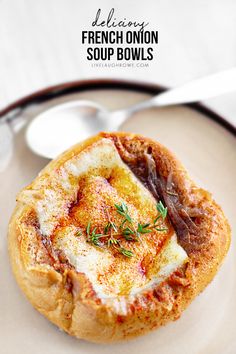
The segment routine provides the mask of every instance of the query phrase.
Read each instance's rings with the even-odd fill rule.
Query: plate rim
[[[205,344],[205,342],[201,344],[201,351],[203,350],[204,352],[210,350],[210,351],[214,351],[216,348],[213,344],[211,348],[211,343],[212,337],[210,336],[206,336],[207,340]],[[58,337],[60,340],[60,342],[61,348],[65,348],[63,350],[67,348],[68,352],[70,351],[71,339],[75,339],[73,338],[69,338],[69,340],[65,342],[63,338],[61,340],[61,333],[60,335],[60,339],[58,334],[56,337],[53,333],[53,338],[54,338]],[[165,342],[166,338],[168,338],[168,334],[171,329],[171,328],[167,330],[167,327],[166,330],[165,334],[167,335],[161,336],[161,340],[156,342],[159,343],[161,343],[161,347],[164,351],[168,351],[169,353],[169,349],[164,346],[166,345]],[[121,351],[127,351],[127,353],[130,349],[131,351],[136,348],[138,352],[139,344],[133,344],[127,348],[126,345],[123,349],[121,348]],[[155,344],[153,348],[153,345],[156,341],[154,337],[154,334],[158,332],[152,332],[151,342],[153,340],[153,344],[151,345],[148,346],[148,351],[152,352],[152,351],[155,346]],[[48,342],[48,340],[46,336],[45,335],[45,331],[43,331],[41,325],[37,325],[37,326],[41,332],[40,337],[45,337],[45,342]],[[27,329],[28,326],[25,326],[24,330],[20,333],[22,333],[19,338],[19,335],[17,341],[21,341],[25,338],[23,335]],[[85,345],[82,350],[86,352],[91,350],[93,352],[90,347],[90,343],[86,343],[86,347]],[[147,339],[145,339],[147,338],[143,336],[138,338],[140,340],[142,340],[141,346],[144,347]],[[9,345],[9,350],[15,350],[15,346],[13,346],[9,343],[7,342],[7,338],[6,340],[6,344],[4,344],[8,347]],[[184,346],[181,339],[177,346],[177,350],[178,349],[182,347],[182,351],[184,350]],[[219,333],[218,328],[220,329],[221,321],[219,323],[219,327],[216,327],[212,333],[215,334]],[[43,322],[43,329],[46,328],[46,322],[50,325],[52,324],[47,320],[44,324]],[[45,347],[50,351],[51,344],[49,343],[47,343]],[[48,97],[49,103],[51,98],[54,99],[52,98],[60,97],[60,95],[56,95],[50,98],[49,99]],[[31,318],[31,317],[27,311],[27,315],[29,315],[28,322],[30,322]],[[118,352],[120,350],[117,346],[117,348],[114,347],[114,353],[117,349]],[[219,349],[221,350],[223,346],[222,342],[219,342],[221,348]],[[23,109],[27,107],[28,107],[28,103],[26,103],[27,104],[21,108]],[[76,345],[73,345],[71,351],[73,352]],[[183,330],[183,326],[180,322],[180,329]],[[87,92],[91,92],[89,87],[88,91],[87,90],[86,88],[85,92]],[[204,115],[204,119],[207,118],[208,114]],[[39,93],[43,90],[35,92],[35,94],[37,94]],[[37,313],[37,318],[41,316],[39,315],[41,314]],[[174,333],[181,333],[181,331],[177,331]],[[32,103],[30,102],[34,103],[35,102],[31,100],[28,102]],[[30,306],[30,304],[27,300],[27,305]],[[78,92],[80,92],[80,90],[76,90],[75,93]],[[228,338],[232,338],[231,335],[229,336],[226,337]],[[56,87],[58,86],[56,85],[54,86],[51,87],[51,88]],[[92,88],[91,86],[91,90],[94,89],[94,85]],[[222,134],[225,132],[223,131],[219,133]],[[25,96],[23,99],[27,98],[28,96]],[[41,100],[42,104],[43,104],[44,100]],[[8,111],[14,113],[13,110]],[[111,350],[106,350],[104,351],[108,352]],[[140,93],[145,91],[140,90]],[[229,140],[231,135],[229,135],[228,138]],[[125,345],[129,342],[124,342]],[[105,87],[101,87],[102,90]],[[68,92],[69,95],[72,92]],[[40,106],[40,100],[39,102],[39,108]],[[16,300],[14,298],[14,304]],[[215,123],[212,123],[212,127],[214,124]],[[195,298],[195,302],[197,299],[198,298]],[[195,313],[195,311],[193,314],[194,317]],[[8,280],[9,278],[9,273],[8,275]],[[222,324],[223,322],[225,320],[222,320]],[[80,344],[79,342],[75,344]],[[211,125],[211,122],[208,123]],[[111,92],[112,93],[113,93],[112,89]],[[29,96],[33,96],[31,95],[33,94],[29,95]],[[63,97],[63,93],[61,96]],[[31,310],[32,311],[33,311],[32,307]],[[51,349],[53,350],[53,346]],[[80,350],[76,350],[79,352]],[[54,330],[56,331],[55,327]],[[197,111],[199,111],[198,108]],[[227,307],[224,308],[227,309]],[[206,323],[205,320],[204,323]],[[171,324],[170,322],[169,326]],[[207,327],[207,325],[204,326]],[[93,351],[96,352],[96,350]],[[122,95],[122,90],[121,93]],[[0,121],[1,123],[1,118]],[[205,291],[207,290],[206,288]],[[201,310],[201,305],[200,308]],[[210,321],[209,324],[211,323]],[[208,347],[209,344],[209,349]]]
[[[168,89],[168,87],[157,84],[140,81],[113,79],[105,79],[90,79],[69,81],[54,85],[48,86],[42,89],[35,91],[16,100],[6,106],[0,110],[0,121],[4,119],[7,120],[12,120],[21,113],[24,109],[33,104],[39,104],[52,99],[73,93],[98,89],[96,90],[109,89],[130,90],[155,95]],[[228,131],[234,136],[236,136],[236,127],[224,117],[200,102],[186,104],[180,105],[188,107],[196,111],[201,113],[208,118],[216,122]]]

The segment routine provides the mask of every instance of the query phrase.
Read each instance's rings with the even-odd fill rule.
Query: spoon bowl
[[[221,72],[192,81],[179,87],[168,90],[146,101],[141,102],[124,110],[109,112],[103,107],[96,103],[88,101],[74,101],[59,105],[46,111],[35,117],[27,129],[26,138],[29,147],[37,154],[49,158],[54,158],[72,145],[91,136],[101,131],[116,131],[127,118],[139,111],[153,107],[161,107],[169,105],[189,103],[212,97],[232,91],[236,89],[236,67],[225,71]]]
[[[53,158],[78,142],[85,139],[94,134],[97,134],[99,131],[108,129],[108,121],[107,117],[108,113],[103,107],[94,102],[82,100],[80,101],[76,101],[68,102],[52,108],[38,115],[30,124],[26,132],[26,140],[28,145],[32,149],[34,153],[47,158]]]

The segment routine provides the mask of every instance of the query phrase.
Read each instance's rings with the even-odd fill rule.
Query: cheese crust
[[[162,145],[147,138],[129,133],[101,133],[73,147],[48,164],[31,184],[20,192],[17,198],[17,204],[10,221],[8,237],[10,257],[14,274],[18,283],[34,307],[55,324],[71,335],[94,342],[111,342],[136,337],[179,317],[183,311],[214,277],[230,245],[230,227],[221,209],[214,201],[209,193],[197,187],[190,179],[180,162]],[[149,223],[155,218],[157,198],[163,199],[169,205],[168,212],[169,217],[161,221],[161,227],[165,232],[154,230],[148,234],[144,234],[139,242],[132,242],[121,239],[122,246],[131,250],[134,256],[128,259],[111,247],[98,247],[88,242],[87,227],[89,223],[100,232],[111,219],[118,225],[122,222],[122,216],[117,213],[114,206],[122,203],[126,204],[134,225]],[[178,207],[178,219],[174,207],[175,203]],[[157,175],[151,169],[154,164]],[[158,188],[152,187],[155,180]]]

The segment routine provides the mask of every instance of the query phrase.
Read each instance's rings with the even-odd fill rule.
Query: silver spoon
[[[180,104],[198,101],[236,90],[236,67],[232,69],[201,78],[190,82],[184,85],[164,92],[152,98],[122,110],[112,112],[108,112],[104,107],[94,102],[81,100],[64,103],[45,111],[34,118],[28,127],[26,134],[27,143],[31,150],[37,154],[47,158],[54,158],[72,145],[100,131],[117,131],[122,124],[132,115],[136,112],[153,107],[160,107],[170,105]]]

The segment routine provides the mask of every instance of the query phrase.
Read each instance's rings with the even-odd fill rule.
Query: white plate
[[[236,252],[235,241],[236,219],[235,215],[236,195],[236,141],[232,134],[217,123],[209,119],[204,115],[188,107],[180,107],[153,109],[136,115],[123,126],[123,130],[140,133],[158,140],[172,150],[183,163],[195,181],[201,186],[212,192],[216,200],[223,208],[231,224],[233,235],[230,251],[221,269],[214,280],[200,296],[192,303],[179,320],[147,335],[128,342],[106,345],[93,344],[73,338],[60,331],[34,309],[19,289],[11,272],[7,251],[7,224],[14,207],[16,193],[31,181],[48,161],[33,154],[26,146],[24,137],[25,127],[21,128],[15,136],[13,154],[8,165],[0,175],[1,186],[0,191],[0,211],[1,219],[0,260],[1,278],[0,297],[0,352],[4,354],[39,354],[43,353],[58,354],[86,353],[107,354],[132,354],[151,354],[155,353],[166,354],[222,354],[231,354],[236,353]],[[111,109],[121,108],[147,98],[148,94],[126,90],[109,90],[90,90],[63,97],[29,108],[21,114],[23,118],[29,120],[40,111],[59,102],[67,101],[75,98],[90,99],[102,104]]]

